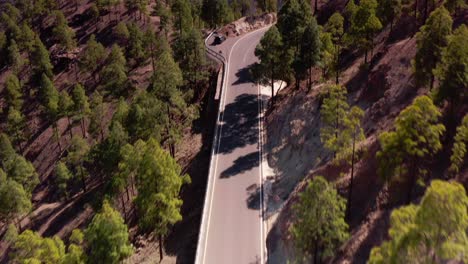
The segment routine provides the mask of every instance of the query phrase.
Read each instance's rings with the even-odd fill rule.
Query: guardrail
[[[210,56],[217,60],[221,62],[222,66],[220,71],[221,75],[221,82],[217,84],[217,89],[219,85],[219,102],[216,121],[214,134],[212,144],[212,148],[210,158],[210,163],[209,167],[207,187],[205,193],[205,197],[200,228],[196,254],[195,261],[196,264],[203,264],[204,251],[205,247],[207,226],[207,221],[209,207],[209,203],[211,196],[211,191],[215,175],[214,176],[213,166],[215,151],[217,146],[217,142],[219,135],[219,130],[220,116],[222,104],[222,100],[223,90],[226,73],[225,71],[226,67],[226,60],[223,55],[218,53],[212,49],[207,45],[207,40],[212,36],[215,31],[213,30],[208,36],[205,40],[205,49]],[[203,248],[199,248],[202,246],[203,244]],[[219,82],[219,76],[218,79]]]

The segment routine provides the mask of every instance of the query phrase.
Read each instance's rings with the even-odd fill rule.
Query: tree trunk
[[[407,203],[408,205],[411,201],[413,189],[416,183],[416,179],[417,179],[415,171],[416,171],[416,161],[413,160],[411,165],[411,169],[409,170],[410,176],[409,174],[410,180],[407,196]]]
[[[314,12],[314,16],[317,15],[318,11],[318,0],[315,0]]]
[[[346,210],[346,219],[350,220],[351,211],[352,197],[353,190],[354,174],[355,154],[355,144],[356,136],[354,132],[353,138],[352,155],[351,172],[351,176],[348,193],[348,198]]]
[[[80,165],[80,169],[81,179],[83,187],[84,192],[88,191],[87,190],[85,179],[82,165]]]
[[[121,196],[121,200],[124,217],[124,219],[125,221],[127,217],[125,204],[124,200],[124,196],[122,194]]]
[[[60,141],[60,137],[58,129],[57,121],[55,121],[53,126],[55,127],[53,128],[55,132],[56,139],[58,144],[60,154],[61,152],[62,154],[62,149]]]
[[[418,4],[418,0],[415,0],[414,16],[417,20],[417,16]]]
[[[319,254],[318,251],[318,243],[315,243],[314,246],[314,253],[313,262],[314,264],[318,264],[319,263],[318,254]]]
[[[70,138],[73,139],[73,138],[72,127],[73,129],[70,118],[67,114],[67,117],[69,129]]]
[[[160,261],[162,261],[163,257],[163,246],[162,239],[162,235],[160,235],[158,236],[159,242],[159,247]]]
[[[338,46],[339,45],[335,44],[335,57],[336,55],[335,61],[335,65],[336,79],[336,83],[338,86],[339,82],[339,53]]]
[[[428,0],[425,0],[424,15],[424,20],[423,20],[425,24],[426,18],[427,20],[428,6]]]

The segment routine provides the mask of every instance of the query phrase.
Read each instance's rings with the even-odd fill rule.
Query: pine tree
[[[36,34],[28,25],[27,23],[23,22],[22,26],[21,27],[21,34],[19,40],[20,49],[25,50],[28,54],[30,60],[34,51],[34,46],[35,42]]]
[[[351,18],[351,25],[349,35],[352,42],[357,43],[360,48],[365,51],[365,58],[364,63],[367,64],[368,60],[368,52],[373,50],[374,43],[373,40],[374,34],[378,32],[382,27],[381,21],[379,19],[376,14],[376,10],[378,6],[377,0],[362,0],[356,10],[354,14]]]
[[[73,102],[74,107],[75,117],[80,120],[83,138],[84,137],[85,139],[86,135],[86,130],[85,121],[86,117],[88,117],[90,113],[90,108],[88,100],[88,98],[85,93],[85,91],[82,85],[80,84],[76,84],[73,90],[72,96]]]
[[[349,106],[346,100],[346,94],[347,96],[346,88],[339,85],[330,85],[328,88],[320,110],[321,121],[320,136],[322,142],[326,148],[334,153],[334,157],[339,156],[347,149],[347,143],[344,139],[343,132],[346,128],[346,115],[349,110]]]
[[[107,200],[105,200],[102,207],[101,211],[93,217],[93,219],[84,232],[89,251],[88,260],[89,263],[102,263],[117,264],[127,257],[130,256],[133,250],[129,240],[128,229],[119,213],[111,207]]]
[[[52,69],[53,71],[53,67],[51,63],[48,50],[46,48],[38,36],[36,36],[35,39],[34,46],[34,50],[31,63],[33,64],[34,69],[37,76],[41,76],[43,74],[47,75],[51,79],[53,75]]]
[[[171,27],[172,21],[173,16],[170,9],[166,7],[166,5],[161,1],[157,1],[157,2],[155,6],[155,14],[160,17],[160,26],[161,30],[163,30],[166,37],[167,39],[169,31]]]
[[[200,33],[196,28],[192,28],[187,34],[180,36],[174,45],[174,57],[178,62],[181,68],[184,80],[187,86],[192,89],[197,89],[197,84],[201,81],[207,80],[208,74],[206,67],[206,62],[205,49],[202,37]]]
[[[468,46],[465,44],[468,43],[468,28],[466,25],[462,25],[458,28],[457,28],[452,36],[448,37],[448,46],[443,49],[441,58],[434,72],[436,76],[440,81],[440,85],[436,91],[436,98],[438,101],[446,99],[450,102],[451,112],[452,116],[455,116],[454,112],[461,103],[465,102],[468,95],[467,89],[468,85]]]
[[[123,22],[119,22],[115,28],[114,30],[114,34],[118,41],[119,45],[125,46],[128,42],[130,35],[129,31],[126,24]]]
[[[71,138],[73,138],[72,128],[73,128],[71,120],[73,115],[74,107],[74,103],[72,98],[65,89],[60,92],[59,99],[59,105],[58,103],[59,113],[60,117],[66,117],[68,122],[68,126],[70,137]]]
[[[11,40],[11,42],[8,48],[8,59],[14,73],[17,74],[21,71],[25,63],[25,62],[21,55],[19,51],[19,49],[15,41],[16,40]]]
[[[103,86],[109,91],[113,94],[117,95],[121,94],[126,90],[127,86],[128,76],[127,78],[126,60],[122,50],[117,44],[113,44],[111,52],[107,60],[106,65],[103,69],[101,74]]]
[[[13,158],[16,153],[15,149],[14,149],[8,136],[4,133],[0,133],[0,164],[2,164],[3,165],[8,159]]]
[[[162,260],[162,237],[166,235],[169,230],[169,226],[174,224],[182,219],[180,212],[182,201],[179,197],[180,190],[183,184],[191,182],[189,175],[183,175],[180,167],[170,155],[160,147],[157,141],[153,139],[149,139],[141,159],[137,174],[138,194],[135,200],[139,214],[139,225],[143,230],[154,231],[159,236],[160,256]]]
[[[14,263],[61,263],[65,255],[65,246],[63,242],[59,237],[55,236],[51,238],[43,238],[36,232],[29,230],[27,230],[20,234],[12,247],[13,251],[11,261]]]
[[[293,210],[295,218],[290,230],[296,248],[302,255],[302,260],[299,256],[300,261],[304,261],[311,256],[315,263],[321,262],[321,260],[334,255],[335,251],[348,237],[348,226],[344,220],[345,214],[345,200],[339,196],[333,185],[329,183],[321,176],[315,176],[313,179],[308,181],[306,188],[303,192],[299,194],[299,201],[293,206]]]
[[[180,36],[185,34],[189,32],[193,27],[193,23],[192,12],[190,4],[187,0],[174,0],[174,1],[171,7],[172,13],[174,17],[174,25],[176,29],[177,29]]]
[[[310,25],[312,18],[311,9],[309,3],[303,0],[292,0],[286,2],[279,12],[277,26],[282,38],[284,46],[284,50],[289,52],[293,58],[292,63],[295,67],[295,74],[296,88],[299,88],[299,83],[301,79],[300,71],[297,71],[298,67],[296,67],[302,63],[300,59],[301,43],[307,26]]]
[[[381,149],[377,154],[379,162],[379,172],[384,178],[407,176],[409,183],[407,200],[408,204],[411,200],[412,191],[418,177],[424,172],[423,168],[424,160],[441,150],[442,146],[440,138],[445,131],[444,125],[437,122],[441,114],[430,98],[426,96],[420,96],[415,99],[412,105],[409,106],[400,113],[395,122],[395,131],[383,132],[379,137]]]
[[[3,163],[3,168],[9,178],[13,180],[22,185],[25,191],[31,196],[31,194],[39,182],[38,176],[34,167],[32,163],[27,160],[22,156],[17,154],[10,157],[5,161]]]
[[[468,247],[467,231],[468,227],[468,214],[466,209],[468,206],[468,198],[462,185],[456,182],[446,182],[438,180],[434,180],[426,191],[421,201],[420,205],[409,205],[393,211],[390,220],[390,240],[383,242],[381,246],[372,248],[368,264],[398,263],[413,263],[416,259],[420,263],[431,263],[464,262],[468,261],[466,250]]]
[[[143,33],[136,24],[132,23],[131,23],[127,25],[130,35],[130,36],[127,48],[127,56],[135,62],[133,63],[137,66],[142,64],[147,58],[144,48],[143,39]]]
[[[86,140],[80,137],[75,136],[72,140],[71,145],[68,151],[67,162],[69,164],[73,167],[74,171],[74,175],[79,175],[82,185],[83,191],[86,192],[87,188],[86,182],[87,174],[86,170],[84,167],[84,162],[88,154],[90,148]]]
[[[301,76],[301,80],[304,78],[302,76],[308,75],[308,85],[309,91],[312,87],[312,67],[316,66],[320,59],[321,44],[320,39],[318,26],[316,21],[314,16],[304,30],[304,34],[303,34],[300,48],[300,52],[299,57],[297,62],[294,66],[297,76]]]
[[[76,46],[75,33],[68,25],[66,19],[61,11],[54,11],[55,19],[55,25],[53,29],[54,38],[58,41],[58,42],[64,49],[69,51],[70,50]]]
[[[8,111],[7,118],[7,129],[6,127],[7,132],[15,145],[19,146],[20,150],[21,151],[22,151],[21,142],[23,142],[26,138],[25,136],[26,120],[23,114],[18,110],[12,107],[10,107]]]
[[[455,141],[452,148],[452,154],[450,158],[451,164],[449,168],[449,172],[453,175],[457,175],[459,173],[462,166],[464,164],[467,150],[468,138],[468,114],[466,114],[463,119],[461,123],[457,128],[457,131],[455,137]]]
[[[339,12],[335,12],[328,20],[325,26],[325,31],[330,33],[332,42],[334,47],[332,54],[333,58],[333,62],[332,67],[335,72],[335,83],[339,85],[339,78],[340,56],[342,45],[342,39],[344,32],[344,19]]]
[[[60,192],[62,194],[68,199],[68,194],[67,189],[68,185],[68,181],[74,178],[72,174],[64,162],[58,162],[58,163],[55,169],[55,181]]]
[[[286,56],[284,55],[283,44],[282,38],[276,26],[272,26],[265,34],[260,41],[255,50],[255,55],[260,59],[260,63],[255,66],[255,70],[254,74],[259,81],[263,84],[269,85],[271,88],[271,95],[273,101],[274,99],[274,85],[275,81],[282,80],[280,79],[285,78],[288,70],[288,60],[284,61],[283,60]]]
[[[443,6],[431,13],[425,25],[421,27],[420,31],[416,34],[417,50],[413,64],[416,80],[418,85],[430,85],[431,89],[433,88],[434,78],[434,70],[436,66],[441,60],[443,48],[448,44],[448,37],[451,33],[453,21],[448,11]]]
[[[93,76],[95,81],[97,81],[97,77],[98,70],[101,66],[105,59],[106,54],[105,49],[101,43],[97,42],[94,35],[91,35],[90,39],[87,42],[82,57],[80,61],[81,68],[88,72]]]
[[[67,252],[63,261],[63,263],[70,264],[85,264],[87,261],[87,257],[83,249],[82,245],[84,240],[84,236],[82,232],[78,229],[74,229],[69,239],[71,243],[68,247]]]
[[[5,172],[0,168],[0,219],[7,223],[27,213],[31,210],[32,206],[30,199],[30,194],[25,191],[22,185],[18,183],[12,179],[8,178]]]
[[[15,74],[10,74],[6,77],[5,84],[5,89],[7,93],[6,95],[6,99],[9,106],[14,108],[18,110],[22,110],[23,102],[22,97],[23,97],[21,84],[19,80]]]
[[[379,2],[379,3],[377,11],[378,16],[382,22],[386,24],[390,24],[390,34],[393,30],[393,26],[396,19],[398,19],[401,14],[402,10],[402,5],[401,0],[383,0]]]
[[[100,134],[101,140],[101,141],[104,140],[104,127],[103,129],[104,122],[105,110],[106,110],[102,95],[97,91],[96,91],[91,98],[90,106],[91,106],[90,122],[89,129],[92,135],[97,139]]]

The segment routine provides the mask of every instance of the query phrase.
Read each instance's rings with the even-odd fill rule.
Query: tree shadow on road
[[[246,67],[239,69],[235,75],[238,78],[230,85],[238,85],[246,83],[254,83],[254,80],[251,74],[251,68],[252,68],[254,64],[251,64]]]
[[[259,155],[258,151],[255,151],[251,153],[240,157],[235,160],[233,165],[225,170],[220,174],[220,178],[227,178],[238,175],[239,174],[247,171],[259,165]]]
[[[259,124],[258,105],[258,94],[242,94],[237,97],[233,103],[227,105],[222,113],[223,117],[223,123],[221,126],[221,140],[220,145],[217,150],[217,153],[231,153],[234,149],[246,146],[246,145],[258,143],[258,128]]]

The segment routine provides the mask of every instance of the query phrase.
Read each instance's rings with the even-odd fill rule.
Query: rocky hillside
[[[375,36],[373,53],[367,66],[363,68],[364,54],[353,48],[347,48],[341,54],[341,73],[339,83],[346,87],[348,93],[347,100],[350,106],[360,106],[365,112],[362,125],[364,130],[365,138],[359,145],[360,160],[356,163],[351,217],[348,221],[351,236],[339,250],[334,258],[329,258],[329,263],[364,263],[368,260],[371,248],[380,245],[384,239],[388,239],[389,219],[393,209],[405,204],[405,200],[408,183],[404,181],[395,181],[387,184],[378,174],[378,165],[376,153],[380,148],[378,137],[382,132],[393,129],[396,116],[418,96],[431,93],[428,88],[416,85],[412,63],[417,50],[415,36],[423,22],[420,19],[416,20],[412,14],[413,6],[408,5],[393,26],[393,31],[388,24]],[[288,260],[293,260],[297,254],[289,231],[294,218],[292,207],[297,203],[299,194],[304,190],[307,180],[320,175],[335,183],[340,193],[346,198],[351,170],[349,165],[332,163],[333,154],[325,149],[320,139],[322,94],[324,89],[335,81],[325,82],[321,78],[321,72],[317,70],[313,87],[309,92],[304,82],[299,90],[292,85],[279,92],[277,100],[267,115],[267,148],[269,165],[276,171],[276,178],[271,180],[272,190],[268,197],[268,216],[274,224],[268,235],[269,260],[273,263],[284,263]],[[448,127],[443,139],[443,149],[430,160],[427,174],[413,196],[413,202],[418,202],[426,187],[432,179],[447,179],[454,133],[454,127],[446,122],[450,119],[447,107],[441,106],[444,122]],[[344,13],[345,4],[349,1],[333,0],[319,2],[318,22],[323,25],[334,12]],[[467,22],[468,14],[466,9],[453,14],[453,29]],[[468,169],[465,165],[458,179],[468,188]],[[468,109],[466,101],[453,118],[459,122]]]

